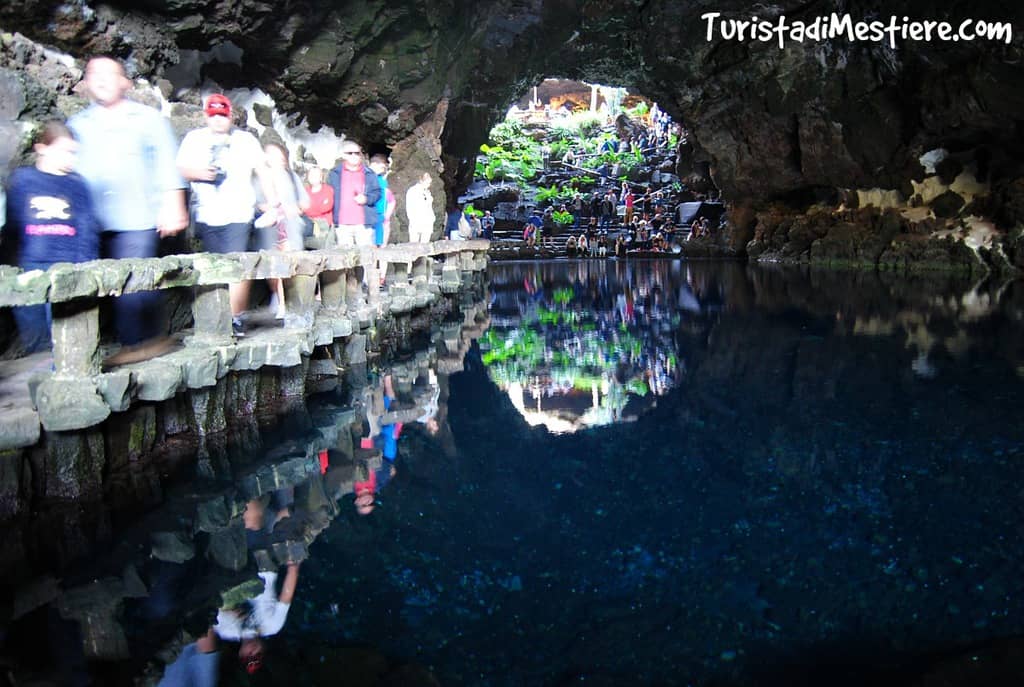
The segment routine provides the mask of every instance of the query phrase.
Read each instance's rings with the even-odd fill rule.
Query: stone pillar
[[[412,264],[411,269],[411,283],[417,292],[422,292],[427,290],[433,268],[433,259],[429,256],[425,256],[415,260]]]
[[[462,282],[457,256],[453,256],[443,264],[441,279],[441,292],[448,294],[456,293],[461,286]]]
[[[320,274],[321,308],[334,314],[343,314],[346,310],[346,273],[342,271],[326,271]]]
[[[98,349],[99,341],[99,331],[98,302],[94,299],[76,299],[71,301],[52,304],[52,332],[54,365],[57,378],[74,379],[94,376],[100,373],[101,362]]]
[[[213,345],[225,345],[231,343],[233,339],[232,322],[232,315],[227,284],[197,285],[194,290],[194,297],[192,308],[194,323],[194,338],[197,343]]]
[[[399,269],[400,262],[390,262],[382,264],[382,273],[386,283],[389,287],[394,284],[404,284],[408,283],[408,275],[410,270],[406,267]]]
[[[364,275],[364,279],[367,296],[367,301],[370,306],[375,307],[380,303],[380,274],[376,264],[376,260],[371,258],[363,267]]]
[[[317,280],[315,276],[297,275],[284,281],[286,316],[286,326],[299,326],[305,328],[311,327],[314,321],[317,304],[315,294]]]
[[[474,251],[474,269],[477,271],[482,271],[487,268],[488,260],[488,251],[486,250]]]
[[[364,303],[362,288],[362,277],[363,269],[358,267],[345,272],[346,288],[346,294],[345,298],[348,312],[360,309]]]

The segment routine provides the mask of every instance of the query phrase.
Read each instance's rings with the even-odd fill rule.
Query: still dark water
[[[250,679],[230,656],[222,664],[222,684],[428,684],[485,686],[914,684],[946,656],[1024,633],[1024,422],[1024,284],[937,276],[916,278],[870,273],[813,272],[714,263],[592,262],[493,264],[478,340],[456,352],[465,370],[438,362],[453,355],[451,327],[362,382],[310,404],[311,422],[261,440],[266,454],[302,453],[304,442],[324,441],[324,418],[344,415],[358,434],[377,431],[360,423],[390,370],[400,399],[413,405],[397,444],[396,470],[367,518],[355,514],[350,478],[335,478],[335,450],[311,500],[308,484],[295,489],[297,507],[316,501],[326,514],[310,541],[286,623],[268,642],[265,670]],[[125,627],[145,627],[145,613],[127,601]]]

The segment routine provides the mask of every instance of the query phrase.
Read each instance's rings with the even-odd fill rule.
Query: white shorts
[[[339,247],[368,247],[374,245],[374,233],[373,228],[363,225],[340,225],[335,228]]]

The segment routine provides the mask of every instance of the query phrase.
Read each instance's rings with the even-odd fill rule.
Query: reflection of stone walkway
[[[77,623],[82,633],[81,647],[75,642],[60,649],[71,654],[81,651],[86,658],[114,661],[145,660],[160,648],[161,664],[182,649],[181,639],[169,639],[194,620],[204,621],[215,610],[246,602],[263,588],[254,571],[277,571],[284,565],[304,563],[311,555],[310,547],[334,520],[351,509],[351,496],[355,482],[384,467],[380,447],[362,448],[359,441],[369,409],[360,401],[341,406],[326,398],[283,418],[281,432],[258,433],[255,419],[235,418],[229,431],[205,438],[196,457],[196,476],[183,485],[164,478],[169,466],[150,462],[109,467],[108,503],[84,501],[59,518],[66,520],[56,536],[40,537],[57,506],[43,502],[31,521],[8,526],[1,576],[15,587],[14,622],[51,603],[61,618]],[[344,386],[358,390],[382,382],[382,374],[390,375],[399,403],[380,419],[384,422],[422,423],[427,433],[446,432],[448,374],[460,370],[470,345],[489,327],[483,290],[462,292],[451,304],[446,322],[432,331],[430,344],[393,360],[378,360],[379,372],[370,374],[364,364],[344,369]],[[106,504],[126,501],[120,492],[140,488],[158,494],[159,504],[135,515],[131,523],[118,527],[112,545],[83,532],[94,518],[106,522],[123,517]],[[0,393],[19,394],[26,374],[50,371],[50,356],[43,354],[1,364]],[[250,346],[265,347],[289,333],[267,312],[251,317]],[[253,529],[246,508],[288,495],[288,515],[277,515]],[[429,318],[417,318],[393,344],[419,340],[416,331],[432,327]],[[164,667],[154,664],[142,684],[155,684]],[[77,562],[71,571],[63,566],[73,557]],[[63,584],[57,578],[90,581]],[[167,579],[178,580],[174,595]],[[150,607],[162,609],[157,619]],[[14,666],[22,679],[24,666]],[[146,363],[124,367],[134,371]],[[109,529],[99,537],[111,539]]]

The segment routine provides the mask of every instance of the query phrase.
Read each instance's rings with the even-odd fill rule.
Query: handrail
[[[23,306],[66,302],[81,298],[103,297],[180,287],[235,283],[244,280],[318,275],[323,272],[344,270],[378,263],[411,263],[422,257],[439,257],[466,252],[486,251],[490,245],[487,240],[446,241],[423,244],[394,244],[381,247],[334,249],[289,252],[267,251],[221,254],[201,253],[176,255],[158,258],[103,259],[80,263],[59,263],[46,270],[25,271],[12,266],[0,266],[0,307]]]

